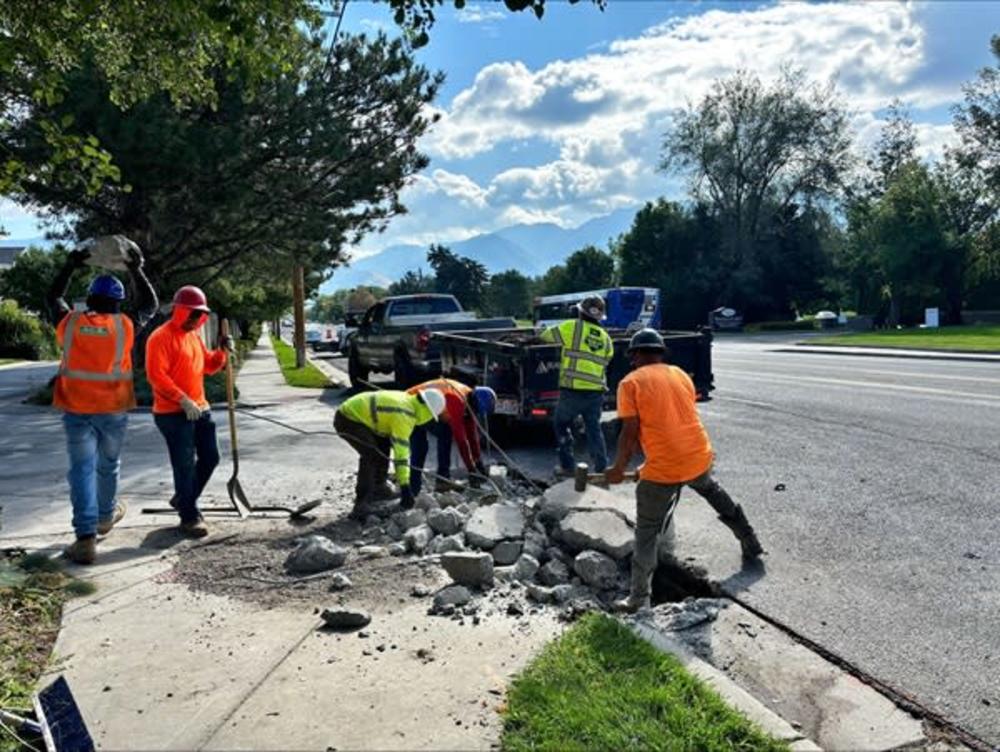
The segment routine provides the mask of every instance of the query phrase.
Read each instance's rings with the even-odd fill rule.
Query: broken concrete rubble
[[[286,559],[285,565],[287,572],[295,574],[308,574],[321,572],[341,566],[345,562],[348,555],[347,549],[338,545],[326,537],[318,535],[312,535],[300,540],[295,548]]]
[[[513,575],[516,580],[529,582],[533,580],[539,569],[540,565],[537,559],[529,554],[523,553],[515,562]]]
[[[360,610],[342,609],[327,609],[322,612],[321,617],[327,627],[338,629],[357,629],[365,626],[370,623],[371,617],[368,613]]]
[[[573,569],[584,583],[599,590],[604,590],[613,588],[617,585],[619,573],[617,563],[607,555],[593,550],[587,550],[578,554],[573,563]]]
[[[440,535],[434,538],[424,551],[428,554],[435,555],[451,552],[465,551],[464,538],[464,534],[460,532],[454,535]]]
[[[444,553],[441,557],[441,564],[448,574],[457,584],[476,587],[485,587],[492,583],[494,574],[493,559],[489,553],[461,552]]]
[[[491,552],[495,563],[503,566],[515,563],[520,555],[522,548],[522,543],[518,541],[509,540],[511,541],[500,541],[492,548]]]
[[[411,553],[423,554],[428,545],[434,537],[434,532],[427,524],[421,524],[408,530],[403,535],[403,541]]]
[[[467,523],[465,530],[468,543],[473,546],[483,549],[491,549],[501,540],[519,539],[523,537],[525,528],[524,514],[521,508],[515,504],[503,503],[479,508],[474,511]]]
[[[448,536],[458,533],[463,527],[465,522],[465,518],[460,511],[452,507],[453,508],[435,509],[429,512],[426,517],[427,523],[437,534]]]
[[[537,576],[542,585],[553,586],[568,583],[570,576],[568,567],[561,561],[557,559],[553,559],[540,567]]]
[[[353,584],[349,577],[341,572],[334,574],[329,587],[329,590],[334,592],[350,588]]]
[[[453,608],[468,604],[472,597],[471,592],[464,586],[456,584],[444,587],[434,595],[433,604],[433,609],[440,609],[450,605]]]
[[[632,552],[634,536],[633,530],[621,516],[614,511],[605,509],[591,511],[572,511],[558,523],[559,536],[566,545],[578,551],[592,549],[600,551],[617,560],[623,559]]]

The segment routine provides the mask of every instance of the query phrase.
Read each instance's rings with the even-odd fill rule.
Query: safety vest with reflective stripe
[[[386,390],[377,392],[357,394],[344,401],[338,409],[345,417],[365,425],[377,435],[389,439],[391,443],[391,454],[397,480],[402,487],[410,484],[410,437],[415,426],[433,420],[433,415],[417,396],[398,391]]]
[[[541,335],[542,340],[556,343],[562,345],[562,353],[559,386],[564,389],[603,391],[606,387],[605,373],[614,353],[612,340],[605,330],[597,324],[579,318],[575,320],[567,320],[554,327],[544,330]]]
[[[89,312],[71,312],[61,321],[57,329],[57,337],[63,349],[53,397],[53,405],[69,412],[83,414],[121,413],[135,407],[131,353],[134,341],[134,328],[131,320],[123,314],[105,314]]]

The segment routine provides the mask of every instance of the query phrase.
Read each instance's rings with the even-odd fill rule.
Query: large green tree
[[[742,69],[729,77],[716,81],[700,102],[678,113],[664,141],[662,169],[689,176],[694,199],[709,206],[719,220],[724,265],[732,270],[724,294],[729,304],[748,309],[761,297],[766,263],[760,255],[766,248],[762,238],[775,232],[774,222],[796,217],[788,208],[807,206],[836,195],[852,155],[847,111],[834,88],[809,82],[801,71],[785,70],[773,83],[765,84],[756,74]]]
[[[50,315],[46,302],[46,297],[58,272],[66,262],[68,253],[63,247],[58,246],[50,251],[35,247],[30,247],[17,257],[11,267],[0,271],[0,298],[16,300],[20,307],[48,319]],[[85,297],[89,281],[93,274],[77,273],[74,277],[67,294],[69,300],[79,300]]]
[[[438,280],[433,275],[425,274],[419,269],[415,271],[409,270],[398,280],[389,285],[388,292],[391,295],[403,295],[435,292]]]
[[[427,260],[434,271],[436,292],[454,295],[466,310],[478,309],[482,306],[483,296],[489,275],[484,265],[472,259],[457,255],[443,245],[432,245],[427,255]]]
[[[30,179],[21,182],[19,198],[70,219],[78,236],[122,232],[134,238],[145,251],[150,275],[164,290],[185,282],[209,284],[220,278],[256,284],[287,276],[295,263],[320,271],[342,262],[345,247],[403,210],[398,194],[408,178],[428,163],[415,145],[430,123],[421,110],[434,96],[441,79],[415,63],[402,42],[361,36],[343,38],[328,62],[318,41],[301,35],[287,71],[251,91],[241,78],[220,78],[218,106],[177,110],[164,93],[138,103],[126,112],[113,105],[104,75],[92,66],[77,69],[66,97],[1,137],[3,145],[28,164],[46,164],[53,156],[38,122],[67,117],[108,145],[122,173],[122,184],[105,184],[94,194],[85,185]]]
[[[492,275],[486,288],[484,299],[484,311],[493,316],[510,316],[518,318],[530,318],[532,310],[532,286],[529,278],[517,270],[512,269]]]

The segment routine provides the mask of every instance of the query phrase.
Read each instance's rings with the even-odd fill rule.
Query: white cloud
[[[363,29],[371,33],[390,32],[390,28],[388,24],[380,20],[368,18],[364,18],[359,21],[359,26]]]
[[[503,20],[506,15],[504,11],[481,4],[467,4],[464,9],[455,11],[455,16],[458,21],[462,23],[485,23]]]

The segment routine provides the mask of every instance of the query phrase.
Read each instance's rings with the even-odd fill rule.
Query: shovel
[[[239,481],[239,460],[233,367],[231,357],[227,357],[225,370],[226,374],[226,390],[231,442],[231,453],[233,464],[233,473],[227,484],[227,489],[231,502],[242,519],[256,512],[287,512],[291,518],[299,518],[320,505],[321,500],[312,500],[294,508],[279,506],[255,506],[250,503]],[[229,336],[229,328],[227,319],[220,319],[220,334],[224,337]]]
[[[233,473],[227,483],[227,491],[234,508],[241,518],[246,518],[252,510],[251,505],[243,489],[238,477],[239,473],[239,459],[237,430],[235,409],[234,380],[232,358],[227,355],[225,369],[227,403],[231,444],[231,453],[233,465]],[[229,333],[228,319],[220,319],[220,333],[222,337],[228,337]]]

